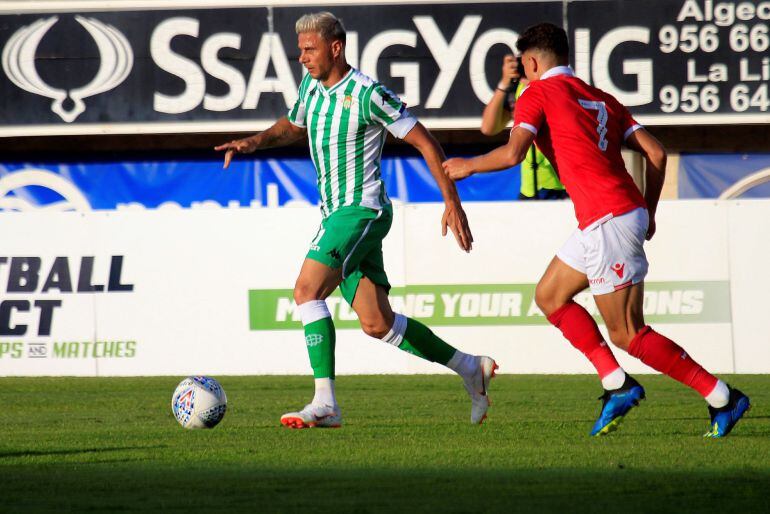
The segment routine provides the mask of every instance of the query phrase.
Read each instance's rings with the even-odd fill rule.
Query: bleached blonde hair
[[[298,19],[295,25],[295,30],[297,34],[312,32],[318,32],[324,40],[329,41],[339,40],[344,43],[346,40],[346,31],[341,21],[329,12],[319,12],[304,15]]]

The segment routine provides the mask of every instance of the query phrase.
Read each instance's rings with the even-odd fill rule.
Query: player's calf
[[[400,314],[395,314],[392,327],[381,339],[385,342],[393,345],[404,351],[430,361],[445,365],[461,376],[472,403],[471,422],[475,424],[481,423],[485,418],[490,404],[487,391],[490,380],[495,376],[495,371],[498,367],[494,360],[489,357],[471,355],[458,350],[453,347],[434,334],[428,327],[417,321]]]
[[[651,327],[646,326],[634,337],[629,347],[629,353],[649,366],[686,385],[697,391],[708,402],[711,421],[711,429],[706,437],[722,437],[727,435],[750,407],[749,398],[738,390],[732,389],[697,363],[683,348],[671,340],[654,331]]]

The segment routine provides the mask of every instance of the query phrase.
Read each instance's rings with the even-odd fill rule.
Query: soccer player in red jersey
[[[569,44],[565,31],[555,25],[544,23],[528,28],[517,43],[530,84],[519,98],[508,143],[487,154],[469,159],[453,158],[444,163],[445,172],[456,181],[474,174],[505,169],[521,162],[533,140],[555,167],[574,204],[578,227],[552,260],[536,288],[535,301],[547,318],[596,368],[605,390],[601,412],[590,435],[605,434],[615,429],[625,414],[645,397],[644,388],[620,367],[593,319],[585,309],[573,301],[574,296],[588,286],[591,290],[612,342],[647,365],[696,390],[708,402],[711,422],[707,437],[721,437],[727,435],[749,407],[749,398],[707,372],[678,345],[645,324],[642,310],[644,279],[649,267],[642,244],[655,234],[655,215],[665,174],[666,152],[662,145],[633,118],[627,109],[609,94],[587,84],[575,76],[568,64]],[[626,170],[621,155],[623,143],[644,156],[646,163],[646,190],[642,196]]]

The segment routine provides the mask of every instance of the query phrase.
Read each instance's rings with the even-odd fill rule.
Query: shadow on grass
[[[320,462],[317,469],[281,469],[210,467],[196,466],[162,469],[145,465],[113,465],[96,468],[84,468],[58,465],[38,468],[15,466],[3,467],[3,503],[13,511],[36,512],[126,511],[147,512],[181,512],[210,510],[214,512],[397,512],[614,512],[757,512],[766,509],[766,493],[770,480],[770,471],[728,470],[716,472],[657,472],[636,470],[619,463],[608,464],[606,469],[520,469],[471,470],[456,471],[445,469],[328,469]]]
[[[9,458],[40,456],[75,455],[125,451],[163,448],[166,445],[157,445],[155,446],[133,446],[113,447],[93,448],[71,449],[34,450],[22,450],[10,452],[6,452],[0,451],[0,459]]]

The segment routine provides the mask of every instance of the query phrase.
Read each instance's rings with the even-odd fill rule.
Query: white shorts
[[[648,263],[643,247],[649,223],[648,212],[643,208],[639,208],[617,217],[610,215],[595,222],[583,230],[577,229],[557,253],[557,257],[569,266],[586,275],[593,295],[607,294],[643,281],[648,271]]]

